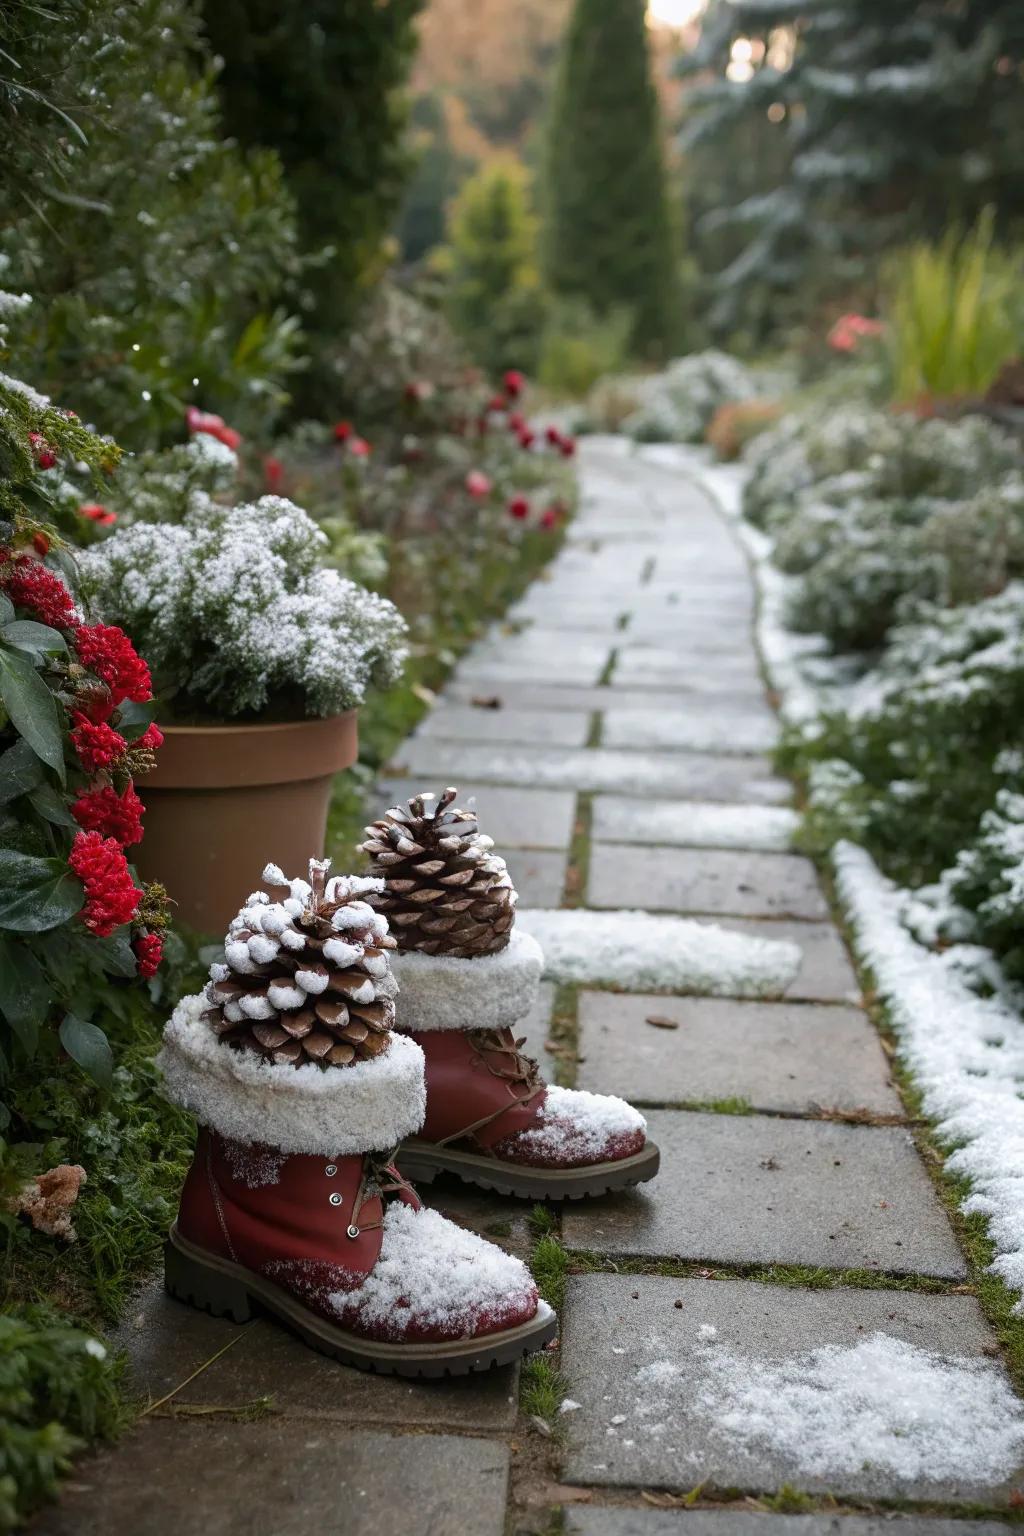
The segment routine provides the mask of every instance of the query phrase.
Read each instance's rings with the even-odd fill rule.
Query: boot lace
[[[384,1152],[369,1152],[364,1157],[362,1178],[355,1198],[351,1223],[346,1231],[349,1238],[355,1239],[363,1233],[383,1227],[388,1200],[396,1198],[403,1192],[408,1192],[416,1199],[412,1186],[400,1174],[393,1163],[399,1149],[397,1145]],[[382,1202],[382,1217],[377,1221],[360,1224],[359,1217],[364,1204],[379,1196]]]
[[[509,1031],[497,1028],[479,1028],[468,1031],[468,1037],[477,1057],[477,1061],[496,1077],[513,1085],[519,1084],[532,1091],[541,1085],[539,1062],[522,1051],[526,1036],[514,1040]]]

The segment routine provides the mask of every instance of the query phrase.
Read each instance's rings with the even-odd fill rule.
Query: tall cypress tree
[[[666,193],[658,101],[650,75],[644,0],[576,0],[563,48],[548,129],[545,184],[546,198],[543,255],[547,280],[554,293],[585,299],[599,316],[624,305],[634,316],[633,343],[637,351],[654,357],[667,355],[678,339],[679,292],[676,244]]]

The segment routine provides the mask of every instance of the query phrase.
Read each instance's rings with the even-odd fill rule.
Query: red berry
[[[36,552],[40,557],[44,557],[49,552],[50,546],[50,542],[47,536],[41,532],[35,532],[32,536],[31,542]]]
[[[524,427],[518,434],[518,439],[521,447],[527,450],[531,448],[535,440],[535,433],[530,429]]]
[[[530,506],[528,499],[524,496],[520,495],[511,499],[508,503],[507,511],[515,520],[524,520],[529,516]]]
[[[521,395],[526,381],[522,372],[514,369],[506,370],[503,379],[503,383],[505,391],[508,397],[514,399]]]
[[[470,470],[465,477],[465,487],[469,494],[475,498],[483,498],[489,494],[492,488],[492,483],[489,477],[480,470]]]
[[[540,526],[545,529],[551,529],[557,526],[560,519],[560,513],[558,507],[552,506],[545,509],[540,520]]]
[[[354,430],[352,424],[346,420],[341,420],[336,423],[333,430],[333,434],[336,441],[341,442],[346,442],[352,435]]]
[[[100,525],[112,525],[117,519],[117,514],[97,503],[90,502],[79,505],[78,511],[79,515]]]

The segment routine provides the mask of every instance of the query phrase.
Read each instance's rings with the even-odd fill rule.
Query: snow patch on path
[[[654,989],[742,998],[780,997],[798,974],[801,962],[800,949],[794,942],[747,937],[713,924],[637,911],[602,912],[581,908],[557,910],[528,909],[519,911],[516,924],[539,942],[545,954],[544,978],[562,983],[607,984],[633,991]]]
[[[696,1409],[728,1441],[747,1451],[765,1451],[784,1458],[801,1475],[825,1480],[870,1468],[906,1483],[964,1481],[977,1485],[997,1485],[1016,1469],[1024,1452],[1024,1407],[1014,1395],[1001,1369],[991,1361],[961,1357],[949,1359],[878,1331],[850,1347],[827,1346],[778,1359],[744,1358],[710,1344],[701,1344],[693,1356],[678,1364],[664,1358],[637,1369],[633,1379],[638,1392],[633,1433],[675,1420],[683,1406]]]
[[[798,813],[788,808],[690,801],[636,800],[630,797],[603,796],[596,800],[594,808],[594,835],[597,840],[643,844],[767,851],[789,851],[800,820]]]
[[[839,894],[852,923],[856,949],[873,974],[901,1043],[901,1052],[923,1093],[926,1113],[937,1121],[941,1137],[961,1144],[948,1160],[950,1170],[970,1177],[973,1190],[962,1209],[985,1214],[998,1254],[991,1268],[1013,1289],[1024,1292],[1024,1102],[1020,1097],[1024,1074],[1024,1021],[996,997],[982,998],[968,988],[943,956],[918,945],[900,922],[906,894],[883,876],[866,850],[842,841],[833,851]],[[1024,1314],[1024,1300],[1018,1300],[1015,1310]]]

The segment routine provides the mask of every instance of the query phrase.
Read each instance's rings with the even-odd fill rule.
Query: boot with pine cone
[[[521,1262],[423,1206],[393,1164],[396,1145],[422,1125],[424,1098],[423,1055],[413,1040],[392,1031],[397,987],[390,968],[388,921],[369,904],[384,891],[378,879],[328,877],[328,863],[311,860],[309,880],[286,880],[279,868],[268,864],[263,879],[280,897],[256,891],[230,925],[223,962],[213,964],[205,992],[182,1000],[166,1028],[158,1063],[167,1097],[195,1114],[200,1124],[197,1148],[166,1249],[166,1285],[172,1296],[241,1323],[262,1308],[284,1321],[313,1347],[359,1367],[412,1377],[461,1374],[514,1360],[552,1338],[557,1323]]]
[[[405,1140],[398,1157],[403,1171],[425,1183],[445,1171],[484,1188],[532,1199],[578,1198],[619,1189],[655,1177],[659,1162],[659,1149],[647,1140],[644,1117],[619,1098],[546,1085],[513,1028],[534,1006],[544,958],[535,940],[514,928],[517,896],[503,860],[493,852],[493,840],[480,832],[475,812],[455,806],[457,790],[448,787],[440,797],[420,793],[370,826],[362,847],[384,888],[366,898],[378,913],[386,915],[397,945],[390,958],[400,986],[396,1025],[424,1050],[428,1102],[423,1130]]]

